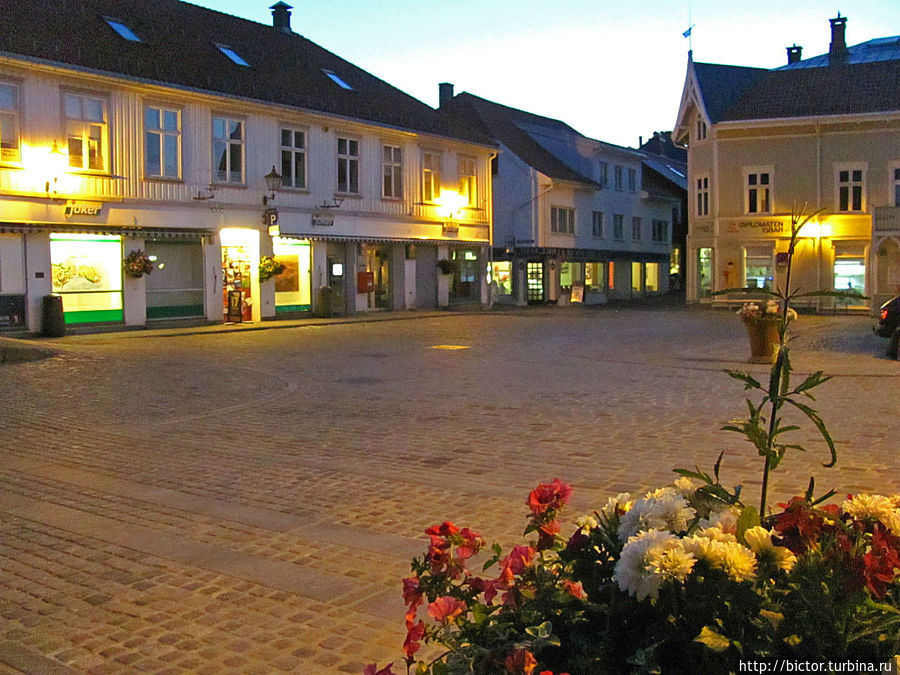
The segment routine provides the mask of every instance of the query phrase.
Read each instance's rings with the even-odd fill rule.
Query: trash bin
[[[62,299],[61,295],[47,295],[42,298],[42,335],[46,337],[61,337],[65,335],[66,331]]]
[[[332,300],[332,288],[329,286],[324,286],[319,289],[316,314],[320,317],[331,317],[333,313]]]

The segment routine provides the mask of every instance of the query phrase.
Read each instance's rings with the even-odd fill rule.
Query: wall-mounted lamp
[[[438,212],[441,217],[449,219],[453,219],[454,215],[464,207],[468,202],[467,198],[458,192],[453,190],[447,190],[441,189],[439,198],[435,199],[435,203],[438,207]]]
[[[281,188],[283,181],[282,175],[278,174],[273,164],[271,171],[267,174],[264,177],[269,194],[263,196],[263,204],[267,205],[269,201],[275,200],[276,192]]]
[[[52,186],[52,194],[55,196],[57,192],[57,186],[59,177],[65,170],[67,162],[66,156],[59,148],[54,139],[52,147],[48,155],[47,164],[48,175],[45,184],[45,192],[50,196]]]

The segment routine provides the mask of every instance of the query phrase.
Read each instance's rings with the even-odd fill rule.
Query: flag
[[[692,31],[693,26],[691,26],[685,31],[684,31],[682,35],[686,38],[690,36]]]

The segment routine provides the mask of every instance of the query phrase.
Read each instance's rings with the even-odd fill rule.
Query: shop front
[[[470,248],[455,248],[450,251],[450,259],[456,263],[454,267],[449,292],[449,300],[450,304],[480,302],[480,282],[478,249]]]
[[[146,316],[147,320],[196,318],[205,317],[204,264],[203,248],[200,240],[146,239],[144,244],[146,253],[155,266],[152,273],[146,276]]]
[[[26,326],[26,297],[24,259],[24,239],[22,234],[0,234],[0,331],[7,330],[23,330]]]
[[[247,228],[225,228],[220,231],[223,280],[223,317],[226,322],[254,321],[254,303],[255,299],[253,274],[258,265],[259,255],[259,231]]]
[[[50,257],[53,294],[61,295],[65,324],[116,323],[124,321],[123,296],[122,237],[117,235],[64,233],[50,233]]]
[[[283,266],[283,271],[274,277],[275,291],[275,316],[308,311],[312,309],[311,246],[309,240],[283,237],[278,236],[273,238],[273,255],[276,261]]]

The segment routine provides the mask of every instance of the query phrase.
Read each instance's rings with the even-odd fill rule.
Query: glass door
[[[527,290],[527,299],[528,303],[539,303],[544,301],[543,272],[543,262],[539,261],[528,261],[526,270]]]
[[[702,299],[711,297],[712,289],[712,274],[713,252],[712,248],[699,248],[697,262],[697,287],[698,293],[697,295],[698,299]]]

